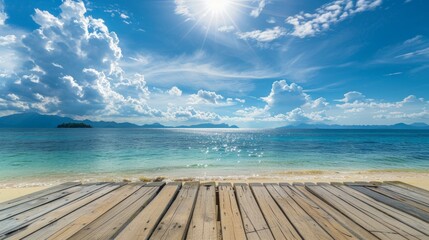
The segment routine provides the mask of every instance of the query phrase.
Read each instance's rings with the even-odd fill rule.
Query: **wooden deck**
[[[207,183],[190,182],[184,183],[103,183],[89,184],[67,183],[6,202],[0,204],[0,239],[124,239],[191,239],[195,240],[240,239],[397,239],[429,239],[429,191],[400,182],[310,183],[251,184]]]

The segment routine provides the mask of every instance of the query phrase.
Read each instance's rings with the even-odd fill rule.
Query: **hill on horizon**
[[[64,117],[53,115],[46,115],[35,113],[21,113],[0,117],[0,128],[55,128],[59,125],[65,123],[82,123],[90,125],[94,128],[239,128],[233,124],[232,126],[224,123],[218,124],[206,123],[194,125],[174,127],[175,126],[166,126],[158,123],[139,125],[127,122],[119,123],[112,121],[102,121],[80,120],[76,120],[68,117]]]

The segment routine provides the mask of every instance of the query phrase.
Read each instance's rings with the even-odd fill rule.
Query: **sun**
[[[228,10],[231,4],[231,0],[204,0],[207,10],[213,14],[220,14],[228,12]]]

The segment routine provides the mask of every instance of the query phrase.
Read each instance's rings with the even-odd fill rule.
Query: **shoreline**
[[[258,182],[264,183],[273,182],[286,182],[290,183],[297,182],[337,182],[360,181],[401,181],[424,189],[429,190],[429,171],[410,171],[388,170],[345,171],[340,172],[333,171],[307,170],[305,171],[287,171],[256,175],[246,176],[241,176],[209,177],[211,176],[194,178],[190,177],[182,177],[172,178],[159,176],[157,177],[148,177],[140,175],[124,175],[113,177],[89,176],[90,177],[77,176],[64,179],[53,179],[50,181],[43,181],[27,183],[23,182],[18,183],[8,182],[0,183],[0,202],[2,202],[41,190],[61,183],[73,181],[85,183],[100,182],[121,182],[125,181],[129,182],[148,181],[184,181],[221,182],[226,181],[234,183],[243,182],[247,183]]]

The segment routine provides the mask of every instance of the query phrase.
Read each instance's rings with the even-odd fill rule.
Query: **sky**
[[[0,116],[26,112],[66,116],[80,119],[125,121],[140,124],[157,122],[168,125],[207,123],[225,123],[260,128],[302,124],[380,125],[400,123],[429,122],[429,13],[429,0],[321,0],[317,1],[267,0],[73,0],[0,0]]]

